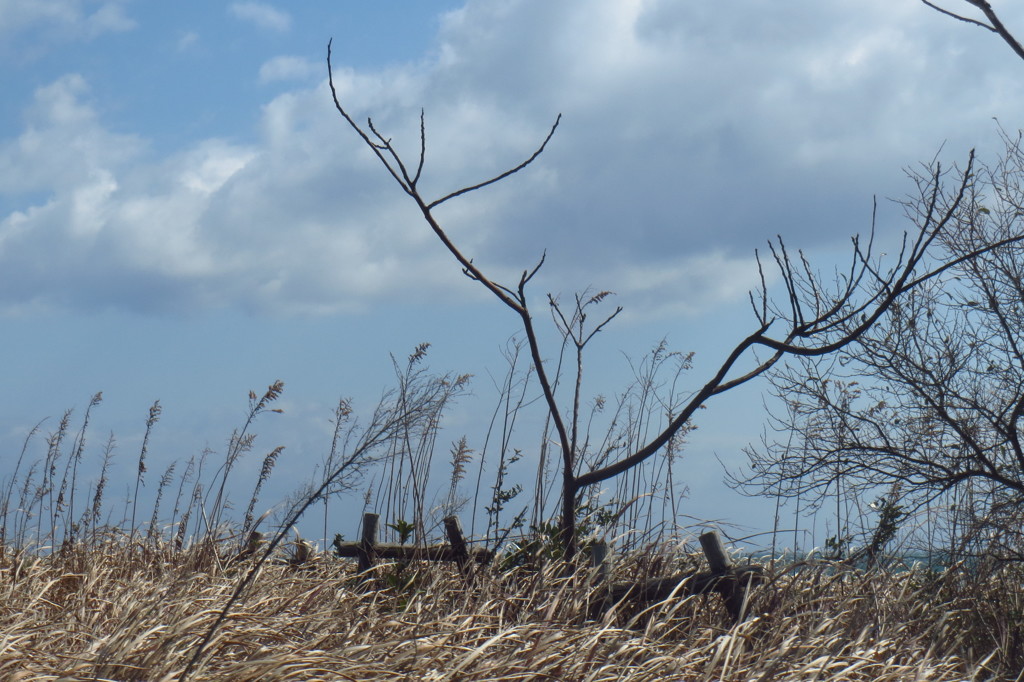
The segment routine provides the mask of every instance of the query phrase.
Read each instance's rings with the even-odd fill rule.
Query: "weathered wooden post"
[[[725,573],[729,571],[732,566],[732,562],[728,556],[717,532],[715,531],[707,531],[700,536],[699,539],[706,558],[712,571],[718,573]]]
[[[592,545],[590,550],[591,560],[591,566],[594,571],[594,577],[593,581],[595,585],[601,585],[606,583],[609,575],[609,567],[606,561],[608,553],[608,544],[603,540],[597,540]]]
[[[739,622],[743,614],[744,601],[750,582],[749,578],[742,580],[737,577],[733,569],[733,565],[716,531],[709,531],[702,534],[699,539],[704,553],[707,559],[712,572],[720,575],[715,588],[721,595],[727,609],[734,622]]]
[[[466,575],[471,571],[472,567],[470,560],[467,544],[463,535],[461,523],[457,516],[452,515],[444,518],[443,523],[448,541],[451,546],[455,560],[461,572]]]
[[[592,574],[591,594],[593,599],[589,606],[588,617],[594,620],[610,606],[611,592],[611,586],[609,582],[610,568],[607,560],[608,552],[608,544],[603,540],[595,540],[591,546],[590,551]]]
[[[373,566],[375,559],[375,553],[374,548],[377,543],[377,536],[379,520],[379,515],[372,513],[365,513],[363,516],[363,521],[360,547],[358,555],[358,569],[359,573],[363,573],[369,570]]]

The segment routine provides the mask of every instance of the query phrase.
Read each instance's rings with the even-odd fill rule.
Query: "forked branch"
[[[420,130],[420,156],[415,176],[410,177],[391,141],[378,132],[369,118],[367,125],[369,133],[357,124],[341,103],[333,79],[331,43],[329,43],[327,53],[329,82],[335,107],[341,116],[372,150],[404,192],[414,200],[426,221],[438,238],[459,263],[467,277],[477,281],[520,317],[530,350],[532,361],[565,457],[571,458],[570,438],[555,397],[553,385],[545,369],[525,291],[526,285],[537,273],[544,262],[544,255],[532,269],[524,271],[517,286],[513,288],[493,281],[455,245],[433,214],[434,208],[450,199],[484,188],[519,172],[535,161],[545,149],[552,138],[561,120],[560,113],[541,144],[525,161],[489,179],[451,192],[431,202],[422,196],[417,186],[424,163],[426,145],[424,117],[421,111]]]

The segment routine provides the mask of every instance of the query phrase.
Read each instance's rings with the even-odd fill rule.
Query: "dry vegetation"
[[[385,587],[396,566],[380,565],[375,583],[359,583],[352,563],[321,554],[299,569],[280,562],[268,566],[215,634],[192,680],[357,680],[380,679],[467,680],[1015,680],[1024,666],[1024,577],[1018,567],[987,570],[857,572],[832,565],[792,568],[756,594],[748,620],[731,629],[718,596],[685,598],[642,607],[620,605],[595,622],[584,617],[591,594],[582,578],[555,578],[553,571],[480,572],[471,586],[448,565],[434,564],[406,568],[407,587]],[[5,553],[2,565],[0,678],[13,680],[178,680],[197,642],[216,619],[245,566],[220,563],[209,545],[181,552],[129,547],[127,542],[112,538],[45,556]],[[630,579],[649,569],[633,559],[618,562],[615,579]]]
[[[119,521],[104,499],[112,446],[103,449],[100,480],[87,483],[79,477],[89,411],[76,435],[66,414],[35,455],[33,430],[0,495],[0,680],[188,680],[861,680],[1020,680],[1024,664],[1024,562],[959,564],[939,574],[921,569],[859,572],[837,563],[783,567],[754,594],[746,621],[734,627],[717,595],[680,598],[654,604],[624,603],[593,619],[597,599],[588,570],[561,571],[555,526],[536,527],[520,545],[550,559],[545,567],[534,557],[509,570],[507,558],[479,571],[470,583],[450,564],[380,565],[371,576],[356,576],[355,562],[320,553],[298,561],[298,546],[277,545],[311,503],[347,490],[344,477],[350,464],[382,467],[396,483],[377,492],[387,526],[430,541],[431,513],[410,491],[429,491],[426,477],[441,415],[461,381],[418,370],[424,349],[417,349],[400,375],[402,381],[360,425],[343,400],[334,418],[338,429],[322,474],[279,523],[265,522],[269,540],[260,548],[248,546],[258,497],[279,448],[267,454],[241,523],[231,520],[227,481],[235,462],[253,448],[253,420],[270,410],[282,387],[273,383],[262,397],[252,392],[246,424],[233,433],[220,468],[206,455],[177,475],[172,463],[157,483],[152,510],[137,508],[138,496],[115,506],[123,512]],[[579,529],[607,523],[605,535],[620,538],[610,580],[617,584],[693,570],[703,560],[661,547],[641,549],[637,538],[657,539],[673,486],[655,488],[624,509],[590,508]],[[499,512],[518,492],[500,479],[509,457],[500,449],[488,516],[488,547],[524,532],[521,515]],[[456,499],[466,462],[464,445],[454,449],[448,499]],[[140,451],[135,488],[142,488],[149,431],[160,413],[154,404]]]

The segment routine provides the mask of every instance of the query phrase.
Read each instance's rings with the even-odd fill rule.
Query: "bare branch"
[[[921,0],[922,3],[943,14],[951,17],[957,20],[984,28],[993,32],[999,32],[992,26],[971,18],[956,14],[950,11],[944,9],[934,4],[928,0]],[[971,0],[964,0],[969,2]]]
[[[328,41],[327,60],[329,79],[329,84],[336,109],[348,123],[374,152],[378,158],[395,180],[407,194],[414,190],[407,185],[399,174],[390,164],[387,158],[383,155],[382,150],[350,116],[340,103],[333,78],[333,69],[331,60],[332,41]]]
[[[601,331],[616,317],[623,311],[622,306],[617,306],[614,312],[611,314],[603,321],[592,329],[590,333],[583,339],[583,345],[586,345],[595,335]]]
[[[543,265],[546,259],[546,250],[545,250],[536,265],[529,271],[524,271],[519,284],[519,290],[521,294],[525,287],[534,277]]]
[[[526,160],[517,166],[500,174],[486,181],[458,190],[428,204],[427,208],[432,209],[441,204],[453,198],[482,188],[495,183],[518,172],[526,167],[539,157],[554,134],[561,120],[561,114],[558,114],[554,123],[545,139],[536,151]]]
[[[415,175],[411,182],[411,185],[414,189],[421,175],[425,161],[426,145],[425,118],[425,111],[421,107],[420,118],[420,154]]]
[[[988,24],[953,13],[939,7],[928,0],[921,0],[924,4],[943,14],[964,22],[981,27],[996,33],[1007,43],[1020,58],[1024,60],[1024,47],[1006,27],[991,6],[986,0],[963,0],[969,4],[981,10],[990,23]]]

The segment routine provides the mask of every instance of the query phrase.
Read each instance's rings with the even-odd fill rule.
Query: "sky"
[[[1024,98],[1024,65],[994,34],[940,15],[917,0],[734,0],[724,4],[658,0],[418,0],[414,2],[141,2],[137,0],[0,0],[0,297],[3,403],[0,431],[3,465],[10,467],[34,423],[49,433],[67,408],[80,418],[94,393],[104,393],[90,420],[86,460],[96,466],[109,432],[115,435],[120,488],[128,495],[149,406],[159,398],[164,411],[148,445],[153,473],[208,448],[221,452],[244,419],[249,392],[283,380],[282,414],[265,415],[247,471],[258,471],[261,453],[285,445],[266,505],[300,484],[328,449],[333,406],[345,395],[367,410],[392,379],[392,360],[429,341],[431,369],[474,374],[472,396],[453,409],[445,437],[482,441],[481,414],[493,405],[506,340],[517,331],[517,319],[461,273],[412,205],[336,113],[327,86],[325,56],[330,39],[339,98],[358,121],[369,117],[411,159],[418,153],[419,114],[423,110],[428,140],[422,191],[433,198],[495,175],[529,156],[561,113],[561,124],[544,154],[529,168],[504,182],[448,203],[436,213],[452,237],[493,278],[511,283],[546,254],[530,295],[545,323],[546,295],[610,289],[626,311],[595,341],[584,390],[612,396],[630,379],[629,363],[665,338],[672,349],[696,352],[692,388],[754,324],[745,297],[758,280],[753,251],[778,234],[826,271],[842,264],[852,235],[870,228],[873,196],[879,200],[879,231],[891,238],[909,227],[894,199],[914,190],[903,170],[934,159],[962,164],[971,148],[993,162],[999,147],[998,125],[1016,132]],[[742,464],[742,449],[765,429],[764,383],[757,382],[708,406],[685,452],[686,514],[764,531],[768,502],[744,498],[721,484],[724,467]],[[1024,7],[995,2],[1006,25],[1024,34]],[[525,460],[536,455],[536,435],[523,433]],[[352,513],[331,523],[354,536]],[[971,15],[967,3],[948,0],[947,8]]]

